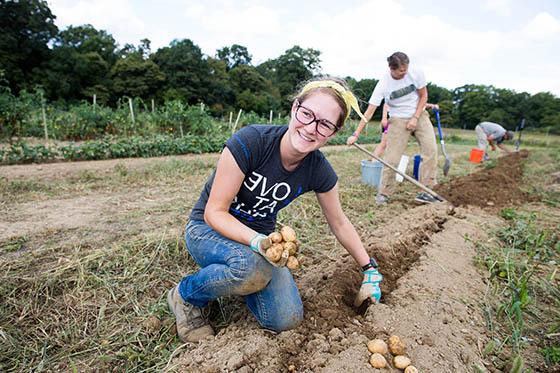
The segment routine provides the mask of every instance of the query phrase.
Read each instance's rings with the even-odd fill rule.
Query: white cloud
[[[358,78],[379,78],[387,69],[386,57],[395,51],[402,50],[410,56],[412,64],[423,69],[428,80],[446,88],[453,88],[469,83],[494,85],[498,87],[532,92],[547,91],[560,95],[560,88],[552,77],[558,76],[558,69],[551,61],[560,61],[560,21],[544,11],[523,23],[509,23],[510,29],[494,28],[491,23],[481,27],[456,25],[433,7],[426,7],[423,13],[410,11],[401,0],[354,0],[346,7],[331,5],[318,0],[299,3],[295,0],[279,2],[251,0],[188,0],[184,1],[168,0],[157,15],[145,14],[147,24],[155,18],[173,20],[166,24],[146,27],[135,11],[143,9],[138,5],[134,8],[131,0],[57,0],[52,2],[58,25],[90,23],[111,33],[121,43],[136,42],[145,36],[152,41],[153,50],[166,45],[173,39],[189,38],[207,54],[213,55],[217,49],[236,43],[247,47],[255,64],[277,57],[294,45],[321,50],[323,72]],[[485,2],[486,9],[505,15],[513,9],[509,0]],[[464,17],[476,17],[477,9]],[[171,10],[175,12],[172,17],[166,17]]]
[[[486,0],[483,4],[483,8],[496,14],[500,16],[502,16],[506,17],[511,15],[512,11],[511,12],[511,7],[510,0]]]
[[[105,30],[109,33],[122,45],[125,43],[131,43],[138,44],[138,41],[149,36],[144,23],[139,17],[135,15],[134,8],[128,0],[82,0],[78,1],[62,0],[50,0],[49,5],[53,13],[57,16],[56,23],[61,30],[70,25],[76,26],[86,24],[92,24],[97,30]]]
[[[560,41],[560,21],[549,14],[545,12],[541,12],[534,17],[523,29],[523,33],[527,35],[528,37],[537,41],[542,41],[553,40]]]

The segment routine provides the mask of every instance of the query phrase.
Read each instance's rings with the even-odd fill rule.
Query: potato
[[[372,354],[369,361],[371,365],[375,368],[384,368],[387,366],[387,362],[384,356],[379,353],[376,353]]]
[[[388,345],[389,349],[393,355],[403,355],[405,352],[405,346],[398,336],[394,335],[390,337],[388,341]]]
[[[297,251],[297,247],[295,243],[293,242],[285,242],[282,244],[285,250],[286,248],[291,256],[295,255]]]
[[[379,339],[373,339],[367,343],[367,346],[368,350],[372,353],[378,353],[383,355],[387,353],[388,351],[388,347],[386,343],[383,340]]]
[[[409,365],[404,371],[404,373],[418,373],[418,369],[415,367],[411,365]]]
[[[296,240],[296,236],[295,232],[292,228],[288,226],[284,226],[280,231],[284,241],[288,242],[292,242]]]
[[[268,237],[269,237],[273,244],[274,243],[278,243],[282,242],[282,235],[278,232],[274,232],[270,233]]]
[[[283,249],[283,248],[281,244],[273,244],[266,252],[266,257],[273,262],[275,262],[279,261],[282,255]]]
[[[393,358],[393,363],[396,368],[400,369],[404,369],[408,367],[411,363],[411,360],[406,356],[402,355],[398,355]]]
[[[297,258],[293,256],[289,256],[287,262],[286,266],[291,270],[295,270],[299,268],[299,262]]]

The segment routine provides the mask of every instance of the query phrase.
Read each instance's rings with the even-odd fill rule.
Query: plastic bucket
[[[372,162],[367,160],[362,160],[361,163],[362,178],[362,182],[366,184],[374,187],[378,189],[380,185],[382,176],[383,166],[379,161]]]
[[[470,156],[469,161],[473,163],[481,163],[484,155],[484,150],[476,148],[472,148],[470,154]]]
[[[409,160],[409,157],[405,155],[402,155],[401,159],[398,166],[398,170],[402,172],[402,173],[406,173],[407,168]],[[398,182],[402,182],[404,179],[402,175],[396,174],[396,181]]]
[[[417,180],[419,180],[420,165],[421,164],[422,158],[420,154],[416,154],[414,157],[413,174],[414,178]]]

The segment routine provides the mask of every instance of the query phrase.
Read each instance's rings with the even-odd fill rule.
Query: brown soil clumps
[[[520,189],[523,184],[523,172],[524,162],[529,153],[525,150],[518,153],[514,153],[497,159],[496,163],[487,163],[483,168],[476,172],[463,177],[456,178],[447,183],[438,185],[434,188],[436,192],[444,197],[455,206],[462,206],[471,205],[492,210],[525,202],[529,199],[529,195]]]

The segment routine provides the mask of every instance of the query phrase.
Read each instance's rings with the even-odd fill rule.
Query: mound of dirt
[[[528,201],[529,195],[520,189],[523,184],[523,173],[524,161],[529,153],[525,150],[518,153],[514,153],[498,158],[496,162],[488,163],[484,164],[482,169],[476,172],[463,177],[456,178],[447,183],[436,186],[434,190],[445,198],[455,206],[463,206],[470,205],[495,210],[510,205],[515,205]]]

